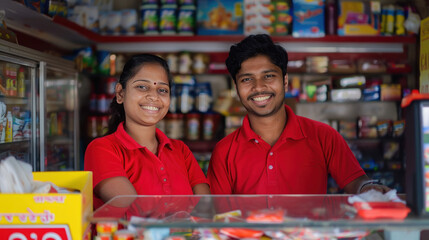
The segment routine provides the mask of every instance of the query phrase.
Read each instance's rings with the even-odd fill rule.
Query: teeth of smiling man
[[[253,100],[256,101],[262,101],[266,100],[270,98],[270,96],[266,96],[262,97],[254,97]]]
[[[145,109],[156,111],[160,109],[159,108],[151,106],[143,106],[144,110]]]

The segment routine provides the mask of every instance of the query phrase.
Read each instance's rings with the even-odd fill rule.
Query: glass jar
[[[184,115],[179,113],[168,113],[166,117],[166,132],[165,132],[168,137],[174,139],[182,139],[184,136]]]
[[[190,113],[186,115],[186,139],[191,140],[198,140],[200,135],[200,114],[196,113]]]

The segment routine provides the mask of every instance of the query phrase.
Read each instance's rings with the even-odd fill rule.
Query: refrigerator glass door
[[[37,93],[38,79],[36,76],[36,71],[37,63],[32,61],[13,56],[6,53],[0,52],[0,160],[13,155],[17,160],[22,160],[32,165],[33,169],[37,169],[37,164],[36,157],[38,146],[38,130],[36,122],[38,113],[37,112],[38,108],[36,99]]]
[[[41,75],[45,76],[43,85],[44,87],[40,94],[45,97],[45,104],[40,106],[45,109],[40,110],[45,113],[43,116],[44,123],[41,127],[44,133],[43,144],[45,151],[41,153],[41,159],[44,159],[44,163],[41,167],[41,171],[58,171],[79,170],[78,162],[79,158],[78,153],[78,135],[79,131],[78,126],[77,95],[77,73],[54,68],[41,62]]]
[[[422,114],[422,132],[423,138],[422,145],[423,153],[422,155],[424,159],[422,162],[423,166],[422,165],[423,177],[424,180],[422,184],[424,190],[423,197],[424,201],[423,202],[423,208],[425,212],[426,215],[429,214],[429,104],[421,104],[422,108],[421,112]]]

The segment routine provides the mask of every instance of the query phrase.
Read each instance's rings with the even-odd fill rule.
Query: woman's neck
[[[136,124],[125,124],[124,127],[125,131],[140,145],[147,148],[150,151],[156,155],[157,155],[158,147],[158,141],[156,137],[156,126],[144,126]]]

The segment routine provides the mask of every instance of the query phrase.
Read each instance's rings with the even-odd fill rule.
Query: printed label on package
[[[47,239],[52,240],[72,240],[70,230],[68,225],[0,225],[0,235],[2,239],[9,240],[24,240],[39,239],[43,240]]]

